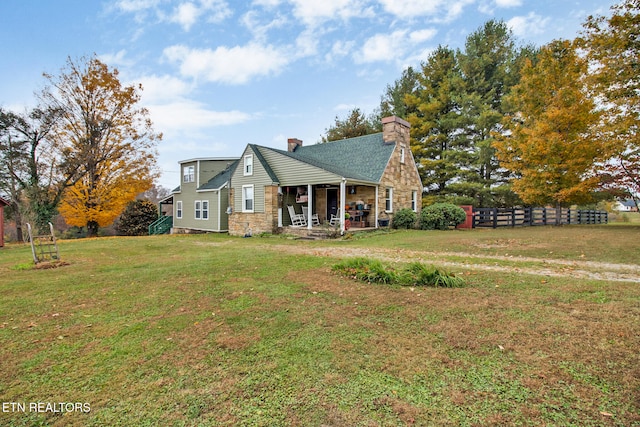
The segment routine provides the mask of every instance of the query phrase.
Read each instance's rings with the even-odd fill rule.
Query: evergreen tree
[[[500,168],[492,145],[495,135],[503,133],[502,120],[505,112],[502,103],[503,98],[517,82],[519,78],[518,67],[518,55],[512,33],[503,21],[490,20],[479,29],[467,37],[464,51],[459,51],[457,56],[463,81],[463,96],[460,101],[464,135],[469,141],[470,153],[472,157],[469,166],[455,187],[457,191],[475,199],[475,204],[479,206],[490,206],[495,204],[492,195],[493,189],[507,181],[508,171]]]
[[[340,119],[337,115],[335,118],[335,124],[326,130],[325,135],[321,137],[321,142],[326,142],[355,137],[380,132],[382,128],[380,118],[374,114],[368,117],[358,108],[355,108],[350,111],[345,119]]]
[[[406,96],[406,105],[411,112],[408,117],[411,127],[412,150],[428,194],[444,198],[451,193],[449,186],[460,177],[463,170],[468,168],[470,160],[469,140],[461,133],[462,121],[460,101],[462,96],[461,90],[463,83],[455,52],[447,47],[439,46],[421,66],[421,72],[417,75],[418,87],[413,93]]]
[[[155,204],[148,200],[134,200],[129,203],[120,217],[117,223],[116,228],[119,234],[130,236],[140,236],[149,234],[149,226],[158,219],[158,209]]]

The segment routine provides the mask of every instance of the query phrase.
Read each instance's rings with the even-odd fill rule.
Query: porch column
[[[313,204],[312,185],[308,184],[307,188],[308,202],[308,218],[306,218],[307,222],[307,226],[308,230],[312,229],[313,220],[312,222],[313,210]]]
[[[346,179],[342,178],[340,185],[340,205],[338,211],[339,216],[340,220],[340,227],[341,233],[345,233],[345,216],[346,194]]]
[[[279,228],[283,227],[283,212],[282,205],[283,193],[282,188],[283,187],[279,186],[277,192],[277,199],[278,205],[277,203],[278,209],[277,207],[278,221],[278,226]]]
[[[375,212],[374,218],[375,224],[375,228],[378,228],[378,220],[379,208],[378,204],[379,196],[379,187],[380,186],[376,185],[375,190],[375,203],[374,201]]]

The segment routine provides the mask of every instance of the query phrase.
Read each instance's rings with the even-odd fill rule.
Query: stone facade
[[[233,212],[229,217],[229,234],[236,236],[243,236],[250,232],[251,234],[268,233],[273,233],[278,227],[278,186],[264,186],[264,198],[265,196],[264,206],[259,212],[257,208],[253,213]],[[235,189],[231,189],[231,201],[235,195],[233,193]]]
[[[380,209],[379,216],[393,218],[393,213],[403,208],[412,208],[412,203],[417,186],[421,189],[421,181],[414,158],[411,152],[410,139],[410,123],[396,117],[388,117],[383,119],[383,141],[388,142],[396,142],[395,150],[381,179],[378,194],[378,205]],[[385,212],[386,192],[387,187],[392,189],[392,212]],[[422,195],[419,190],[415,196],[416,205],[415,210],[420,212],[422,204]]]

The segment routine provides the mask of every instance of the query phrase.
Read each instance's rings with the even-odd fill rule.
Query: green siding
[[[231,184],[234,190],[233,212],[242,212],[242,187],[245,185],[254,185],[254,207],[253,212],[260,213],[265,212],[265,198],[264,187],[269,186],[273,184],[273,179],[266,170],[263,164],[259,161],[258,156],[254,152],[251,146],[248,146],[240,159],[238,166],[233,173]],[[253,174],[248,176],[244,176],[244,159],[246,155],[253,155]]]
[[[186,193],[184,192],[174,195],[174,210],[176,209],[177,201],[182,201],[183,207],[183,215],[182,219],[177,218],[174,211],[174,228],[187,228],[210,231],[221,231],[218,227],[218,219],[221,207],[218,204],[218,192],[214,191]],[[203,219],[195,219],[195,200],[208,201],[209,205],[209,218],[205,220]],[[223,208],[223,212],[226,208],[226,202]]]
[[[292,186],[299,185],[331,183],[339,183],[342,177],[341,176],[297,160],[265,147],[259,147],[261,153],[279,179],[281,186]]]
[[[181,181],[180,192],[174,195],[174,219],[173,224],[174,228],[185,228],[198,230],[218,232],[227,230],[228,226],[226,210],[227,206],[227,191],[225,187],[221,191],[221,198],[224,197],[224,203],[219,203],[218,198],[219,191],[197,191],[198,178],[202,184],[202,178],[210,179],[224,170],[229,162],[226,160],[196,160],[181,164],[181,170],[180,179]],[[209,205],[209,215],[208,219],[195,219],[195,202],[196,200],[207,201]],[[183,169],[188,166],[195,166],[195,171],[196,181],[187,183],[183,182]],[[182,201],[182,218],[177,218],[175,210],[177,206],[177,201]],[[220,217],[220,226],[217,222]]]
[[[198,160],[198,185],[201,186],[205,184],[214,177],[225,170],[230,164],[233,160],[229,159],[215,160],[210,160],[207,159],[203,160]]]

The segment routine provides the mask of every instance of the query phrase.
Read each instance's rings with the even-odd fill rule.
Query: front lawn
[[[243,239],[217,235],[159,236],[136,238],[106,238],[60,242],[61,257],[70,265],[40,270],[29,269],[30,248],[10,245],[0,251],[0,425],[17,426],[46,425],[165,425],[330,426],[375,425],[540,425],[621,426],[640,425],[640,283],[639,228],[629,225],[437,232],[398,232],[355,236],[350,241],[293,241],[275,237]],[[383,257],[385,262],[421,261],[437,266],[441,263],[467,283],[462,289],[368,284],[337,274],[331,267],[347,256]],[[608,263],[612,272],[625,272],[624,280],[597,280],[577,271],[597,272],[606,267],[593,263]]]

